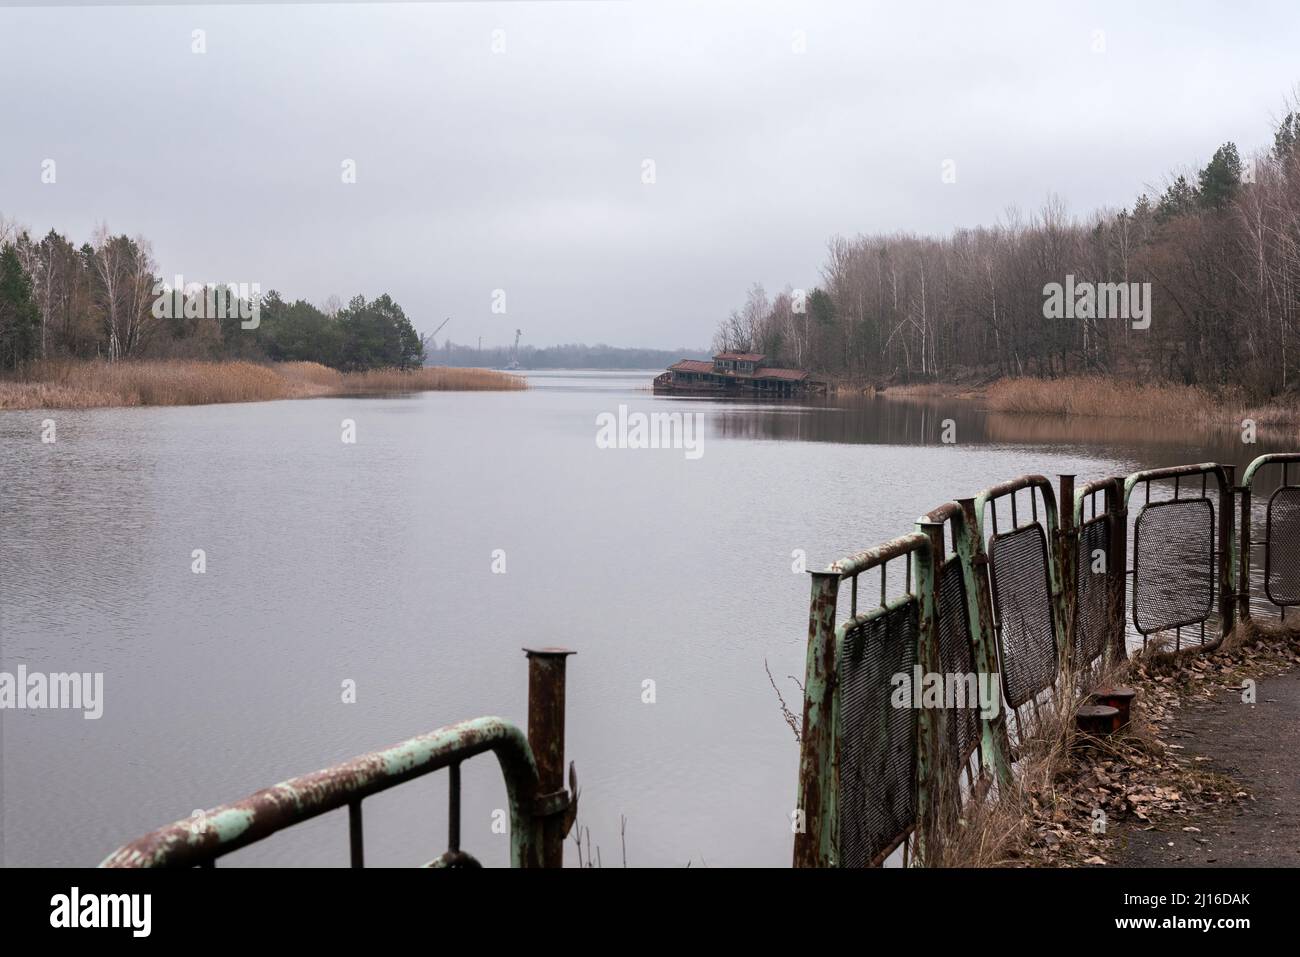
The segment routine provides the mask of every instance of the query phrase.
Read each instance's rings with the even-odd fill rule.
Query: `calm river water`
[[[786,675],[802,676],[809,583],[792,569],[792,551],[803,549],[811,568],[906,531],[920,512],[1024,472],[1076,472],[1081,480],[1146,467],[1210,460],[1242,464],[1277,444],[1242,445],[1233,430],[1202,435],[1119,421],[1096,423],[984,415],[968,402],[866,400],[814,407],[653,398],[649,373],[532,373],[527,393],[448,393],[177,408],[0,413],[0,670],[103,672],[103,717],[91,721],[72,711],[0,711],[4,864],[89,866],[138,833],[279,781],[469,716],[493,713],[526,722],[526,645],[565,645],[580,652],[569,664],[567,755],[576,761],[582,794],[579,817],[607,867],[621,863],[620,818],[626,818],[626,859],[631,866],[789,865],[798,753],[764,669],[765,658],[794,709],[800,696]],[[447,774],[433,774],[366,802],[367,863],[420,864],[445,849]],[[702,453],[597,447],[597,415],[639,410],[703,413]],[[231,865],[347,864],[347,816],[338,811],[232,855]],[[507,861],[509,839],[492,831],[492,810],[506,804],[497,764],[487,755],[464,765],[463,846],[491,865]],[[938,441],[945,418],[956,421],[956,445]],[[57,421],[57,442],[39,441],[44,418]],[[356,444],[341,442],[341,420],[356,420]],[[205,550],[206,573],[192,572],[193,550]],[[355,681],[356,703],[343,703],[343,682]]]

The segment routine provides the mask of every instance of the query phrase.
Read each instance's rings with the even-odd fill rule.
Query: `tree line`
[[[426,344],[402,309],[387,293],[371,300],[359,295],[344,304],[334,297],[321,308],[302,299],[289,302],[276,291],[237,300],[202,286],[173,291],[159,276],[148,241],[97,229],[90,242],[78,246],[54,230],[39,240],[0,217],[0,368],[16,369],[33,360],[69,358],[118,360],[168,358],[310,361],[346,371],[385,367],[411,368],[423,364]]]
[[[788,287],[772,298],[756,283],[742,305],[719,324],[714,348],[762,352],[779,361],[845,378],[879,382],[932,380],[971,374],[1054,377],[1078,373],[1120,374],[1215,387],[1237,383],[1256,396],[1271,396],[1296,388],[1300,367],[1296,322],[1300,304],[1300,113],[1290,112],[1276,128],[1272,148],[1244,163],[1233,142],[1222,145],[1202,170],[1174,177],[1154,201],[1143,193],[1129,209],[1100,211],[1081,221],[1070,217],[1059,198],[1050,198],[1039,212],[1027,217],[1012,209],[998,226],[959,230],[942,239],[903,233],[832,238],[818,287],[805,292]],[[1060,314],[1044,307],[1049,287],[1068,281],[1075,285],[1150,283],[1150,324],[1146,327],[1092,306]]]
[[[659,370],[683,358],[708,359],[709,353],[699,349],[664,350],[610,346],[602,343],[594,345],[578,344],[565,344],[543,347],[520,345],[517,358],[521,368],[535,370],[546,369]],[[480,348],[476,345],[456,343],[448,339],[440,346],[429,350],[430,363],[461,367],[502,368],[515,357],[511,346],[490,346]]]

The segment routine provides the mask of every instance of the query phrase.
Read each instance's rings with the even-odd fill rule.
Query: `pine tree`
[[[1204,208],[1221,209],[1231,201],[1240,187],[1243,167],[1235,144],[1228,142],[1216,150],[1210,162],[1199,174],[1199,202]]]
[[[37,356],[39,347],[40,314],[32,294],[32,283],[22,267],[16,248],[11,244],[6,244],[0,254],[0,367],[7,366],[14,369]]]
[[[1156,207],[1156,221],[1164,222],[1172,218],[1192,211],[1198,200],[1198,194],[1196,188],[1191,185],[1183,175],[1179,175],[1175,181],[1169,186],[1159,200]]]
[[[1300,116],[1291,111],[1281,122],[1275,133],[1275,141],[1273,150],[1274,158],[1278,161],[1284,163],[1289,160],[1296,145],[1300,138]]]

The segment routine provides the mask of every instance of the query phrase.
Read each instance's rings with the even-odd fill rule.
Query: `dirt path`
[[[1125,825],[1112,858],[1114,865],[1132,867],[1300,866],[1300,670],[1258,681],[1255,705],[1243,704],[1240,691],[1224,691],[1211,700],[1191,703],[1181,711],[1164,737],[1168,743],[1181,746],[1180,758],[1198,768],[1226,775],[1253,797],[1211,813],[1204,813],[1144,830]]]

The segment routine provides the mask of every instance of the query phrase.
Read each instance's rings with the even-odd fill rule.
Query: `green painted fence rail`
[[[562,867],[563,840],[575,820],[578,796],[575,770],[570,763],[568,790],[563,781],[566,658],[574,652],[559,648],[525,649],[529,661],[528,734],[503,717],[482,717],[456,723],[331,767],[277,784],[233,803],[198,813],[149,833],[114,851],[100,866],[122,868],[215,866],[216,859],[313,817],[346,807],[349,813],[349,852],[352,867],[364,867],[362,805],[363,799],[410,780],[444,768],[450,771],[448,849],[425,865],[431,867],[479,867],[478,860],[460,847],[460,762],[490,751],[497,757],[506,785],[509,810],[512,867]]]
[[[1236,486],[1234,466],[1201,463],[1104,478],[1076,487],[1074,476],[1026,475],[925,513],[908,533],[812,573],[793,859],[795,867],[878,866],[890,859],[917,867],[934,858],[944,822],[1013,779],[1015,750],[1048,697],[1063,686],[1087,690],[1110,665],[1127,656],[1129,646],[1157,637],[1177,648],[1213,649],[1240,623],[1266,608],[1285,620],[1287,608],[1300,605],[1300,483],[1300,452],[1255,458]],[[1001,704],[993,714],[962,707],[893,705],[891,698],[909,672],[996,684]],[[1251,503],[1266,472],[1278,480],[1262,510]],[[871,600],[860,603],[860,579],[870,579]]]

